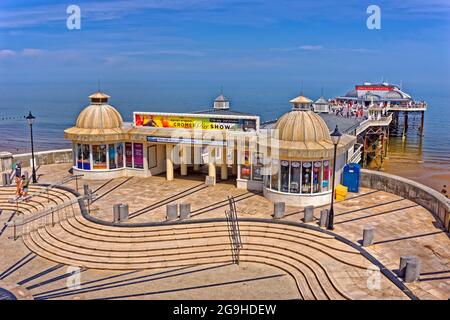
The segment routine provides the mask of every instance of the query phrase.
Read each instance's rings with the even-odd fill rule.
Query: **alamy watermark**
[[[366,10],[367,14],[371,15],[367,18],[366,25],[369,30],[380,30],[381,28],[381,8],[377,5],[369,5]]]
[[[260,129],[259,134],[243,135],[232,132],[213,130],[204,130],[194,129],[188,138],[184,129],[171,131],[170,141],[168,143],[173,144],[173,148],[170,152],[170,158],[174,165],[186,164],[186,165],[211,163],[217,165],[225,164],[230,165],[234,164],[247,166],[251,164],[257,166],[261,167],[261,174],[265,175],[276,174],[278,171],[278,166],[272,164],[272,159],[279,159],[279,147],[278,130],[274,129]]]
[[[372,265],[368,267],[366,271],[367,279],[366,285],[369,290],[380,290],[381,288],[381,273],[380,268],[374,265]]]
[[[66,8],[66,13],[70,15],[66,18],[66,25],[69,30],[80,30],[81,28],[81,8],[77,5],[72,5],[74,4],[70,5]]]
[[[66,270],[66,273],[71,275],[67,278],[66,283],[66,287],[71,290],[76,290],[81,289],[81,269],[78,267],[73,266],[69,266]]]

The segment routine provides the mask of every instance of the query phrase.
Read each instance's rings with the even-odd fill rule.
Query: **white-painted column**
[[[106,161],[107,165],[106,166],[108,171],[110,169],[109,162],[109,145],[107,144],[105,144],[106,148]]]
[[[148,159],[148,150],[149,152],[148,146],[147,144],[143,142],[143,165],[145,174],[147,175],[149,174]]]
[[[216,175],[215,156],[215,148],[213,147],[209,147],[208,164],[208,174],[209,176],[214,178],[214,184],[216,181]]]
[[[166,144],[166,177],[168,181],[170,181],[174,180],[174,169],[173,162],[172,153],[174,146],[170,144]]]
[[[237,149],[236,147],[233,151],[233,158],[232,171],[232,175],[237,176],[238,168],[238,164],[237,166],[238,161],[237,156]]]
[[[181,176],[187,176],[188,172],[188,167],[187,165],[188,161],[187,156],[188,158],[188,153],[187,146],[182,146],[181,149],[181,161],[180,170]]]
[[[89,156],[90,166],[90,170],[93,170],[94,161],[93,156],[93,149],[91,144],[89,144],[89,148],[90,152]]]
[[[78,150],[77,145],[74,141],[72,144],[73,155],[72,153],[73,157],[73,166],[76,167],[77,165],[77,160]]]
[[[221,161],[221,179],[223,180],[227,180],[228,178],[228,174],[227,157],[227,151],[226,147],[223,147],[222,149],[221,156],[222,154]]]
[[[201,147],[195,146],[193,146],[193,170],[196,172],[200,171],[201,152]]]

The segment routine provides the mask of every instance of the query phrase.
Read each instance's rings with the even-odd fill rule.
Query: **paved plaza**
[[[4,209],[0,216],[1,229],[0,248],[3,254],[0,263],[0,287],[21,292],[20,298],[49,299],[309,299],[409,299],[405,292],[383,275],[378,289],[368,289],[367,269],[374,265],[353,248],[323,233],[286,225],[241,222],[244,248],[240,265],[232,264],[228,257],[221,254],[227,246],[226,224],[194,224],[191,229],[185,226],[135,229],[97,226],[75,212],[58,216],[55,227],[43,226],[38,231],[32,230],[17,240],[9,239],[12,235],[12,228],[3,228],[3,224],[20,216],[13,216],[14,207],[6,202],[14,188],[1,188],[0,208]],[[426,209],[411,201],[386,192],[362,188],[359,194],[349,194],[346,200],[335,203],[335,233],[357,244],[361,239],[364,225],[375,226],[375,244],[364,249],[381,264],[395,273],[398,268],[400,256],[418,256],[421,262],[421,276],[419,282],[404,285],[419,299],[448,299],[450,295],[450,268],[449,237]],[[165,176],[124,178],[100,181],[78,181],[79,191],[86,182],[97,196],[90,208],[92,217],[111,222],[113,218],[112,205],[120,202],[129,204],[130,214],[129,223],[160,222],[165,220],[166,205],[172,203],[191,203],[192,221],[213,218],[225,218],[228,196],[234,195],[239,218],[272,219],[273,204],[259,193],[237,189],[232,180],[219,182],[214,188],[204,186],[204,175],[199,174],[186,177],[175,176],[175,181],[166,181]],[[22,204],[20,212],[26,216],[64,201],[74,195],[54,192],[51,196]],[[43,165],[38,171],[40,183],[56,183],[66,175],[71,164]],[[304,215],[303,208],[287,206],[283,222],[301,222]],[[75,279],[69,266],[79,266],[81,288],[67,288]],[[205,253],[187,253],[180,249],[196,244],[205,244]],[[158,242],[151,242],[152,232],[158,232]],[[156,256],[162,256],[160,264],[151,263]],[[321,208],[315,208],[315,219],[319,218]],[[160,242],[167,241],[166,250],[158,246]],[[73,180],[65,186],[75,189],[76,185]],[[53,243],[58,243],[55,252],[51,253]],[[146,251],[153,252],[154,256],[143,255]],[[195,265],[187,262],[193,259],[199,262]],[[317,226],[316,220],[308,225]],[[143,233],[136,236],[133,231]],[[91,261],[88,257],[98,257]]]

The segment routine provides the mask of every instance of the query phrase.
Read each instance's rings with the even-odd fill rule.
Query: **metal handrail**
[[[242,244],[240,230],[239,221],[238,219],[236,206],[235,202],[234,197],[230,197],[232,198],[233,209],[234,221],[236,231],[237,235],[236,233],[237,239],[236,237],[238,247],[239,249],[242,248]]]
[[[235,243],[235,239],[232,225],[231,210],[225,210],[229,236],[230,238],[231,248],[232,258],[232,262],[238,264],[238,254],[237,249]]]
[[[51,184],[41,189],[43,190],[36,192],[32,193],[25,197],[21,197],[13,199],[11,199],[7,202],[13,203],[17,203],[15,204],[21,203],[39,195],[47,193],[48,195],[49,190],[53,189],[53,188],[61,186],[75,179],[78,183],[78,178],[83,176],[85,175],[81,174],[79,175],[75,175],[67,176],[57,183]]]
[[[4,223],[5,228],[13,227],[13,239],[17,241],[17,227],[22,227],[22,232],[25,226],[33,222],[38,221],[45,218],[51,214],[51,222],[52,226],[55,226],[55,212],[57,212],[68,207],[78,203],[80,207],[85,207],[85,200],[87,200],[89,206],[90,202],[95,199],[97,195],[91,193],[79,196],[69,201],[65,202],[52,207],[41,210],[36,213],[18,220],[17,219]],[[67,219],[67,213],[66,216]]]
[[[239,264],[239,254],[240,250],[243,246],[242,247],[242,242],[240,234],[240,230],[238,220],[236,207],[234,197],[230,196],[228,198],[230,210],[226,210],[227,219],[230,223],[229,224],[229,228],[231,236],[231,241],[233,257],[233,262]]]
[[[6,224],[4,225],[8,227],[13,226],[23,226],[27,224],[40,219],[59,210],[63,209],[74,204],[79,203],[80,200],[84,200],[88,197],[84,196],[83,196],[76,198],[68,202],[65,202],[56,206],[45,209],[37,213],[19,220],[15,220],[4,223]]]

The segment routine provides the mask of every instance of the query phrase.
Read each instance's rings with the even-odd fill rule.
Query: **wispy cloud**
[[[314,51],[321,50],[324,48],[320,45],[302,45],[304,46],[300,46],[299,49],[301,50],[310,51]]]
[[[278,48],[270,48],[270,51],[293,52],[298,51],[317,51],[322,50],[324,49],[322,45],[313,45],[307,44],[309,45],[302,45],[290,47]]]
[[[291,53],[298,52],[319,52],[317,51],[329,53],[338,52],[343,52],[366,53],[372,53],[378,50],[367,48],[349,48],[345,47],[337,48],[328,48],[322,45],[314,45],[308,44],[306,45],[302,45],[290,47],[278,48],[269,48],[270,51]]]
[[[430,15],[441,14],[444,16],[435,16],[435,18],[448,18],[448,16],[446,17],[450,12],[450,2],[447,0],[429,0],[425,1],[419,0],[410,0],[406,1],[400,0],[392,0],[387,6],[401,10],[407,15],[405,16],[412,15],[416,16],[419,15]]]
[[[200,51],[194,50],[192,51],[188,50],[157,50],[153,52],[150,53],[153,54],[173,55],[191,56],[200,57],[207,55],[206,54],[204,51]]]
[[[193,50],[171,49],[156,49],[158,50],[153,50],[131,51],[118,53],[114,55],[108,56],[103,59],[103,62],[108,65],[117,65],[126,63],[130,63],[134,60],[139,59],[145,63],[145,60],[152,56],[161,57],[163,58],[166,57],[170,58],[171,56],[190,57],[203,57],[207,55],[207,51]]]
[[[2,49],[4,50],[0,50],[0,58],[4,58],[11,57],[16,55],[16,52],[12,50],[6,49]]]
[[[173,0],[169,1],[155,0],[140,0],[128,1],[122,0],[98,1],[85,1],[81,0],[76,3],[81,9],[82,19],[92,21],[100,21],[120,19],[129,15],[141,12],[144,10],[165,10],[169,11],[194,10],[210,10],[218,7],[224,4],[225,0]],[[28,5],[21,7],[12,7],[0,9],[0,28],[11,28],[32,26],[66,20],[68,16],[66,12],[67,4],[54,4],[50,5]]]
[[[0,49],[0,58],[21,57],[35,57],[43,55],[45,51],[40,49],[28,48],[21,50]]]
[[[274,24],[284,20],[297,21],[302,21],[309,18],[320,19],[330,21],[359,17],[363,18],[366,14],[365,9],[369,3],[364,4],[362,0],[351,0],[343,2],[332,0],[310,1],[295,1],[283,0],[277,1],[253,0],[119,0],[100,1],[78,0],[74,3],[81,7],[82,20],[87,21],[96,21],[119,20],[134,15],[151,12],[158,16],[163,16],[169,20],[200,21],[219,24],[260,26]],[[66,8],[70,3],[58,3],[46,5],[37,5],[29,4],[29,1],[5,1],[11,5],[0,4],[0,28],[11,28],[26,27],[50,24],[56,22],[63,22],[67,17]],[[378,0],[377,4],[382,8],[383,17],[399,18],[398,12],[402,12],[401,19],[408,19],[412,20],[418,17],[426,17],[430,19],[449,19],[450,7],[450,0],[407,0]]]

